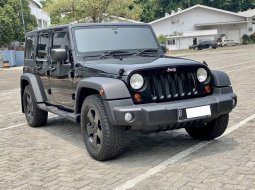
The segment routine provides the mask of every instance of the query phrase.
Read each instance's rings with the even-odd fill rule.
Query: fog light
[[[129,122],[132,120],[132,114],[130,113],[126,113],[125,115],[125,119],[128,123]]]

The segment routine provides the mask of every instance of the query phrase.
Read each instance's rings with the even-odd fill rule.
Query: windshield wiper
[[[135,54],[127,51],[120,51],[116,50],[114,51],[110,51],[106,52],[99,57],[97,58],[99,59],[106,58],[104,57],[110,56],[119,58],[123,56],[127,56]]]
[[[155,53],[158,53],[158,49],[145,49],[141,51],[140,51],[134,55],[138,56],[155,56]]]

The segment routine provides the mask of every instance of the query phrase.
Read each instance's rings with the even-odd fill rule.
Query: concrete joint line
[[[115,188],[115,190],[126,190],[134,187],[139,183],[144,180],[162,171],[168,167],[166,166],[172,165],[184,158],[188,156],[194,152],[210,144],[215,141],[205,141],[207,142],[202,142],[195,145],[173,156],[161,163],[150,169],[146,172],[138,176]],[[255,119],[255,114],[254,114],[243,120],[239,123],[227,129],[225,133],[220,137],[217,139],[219,139],[229,134],[238,129],[252,120]]]

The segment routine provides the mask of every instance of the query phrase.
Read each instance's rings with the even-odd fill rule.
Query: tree
[[[137,0],[137,2],[141,4],[143,8],[143,13],[141,17],[141,21],[145,22],[149,22],[151,21],[165,16],[165,13],[171,13],[172,10],[177,11],[178,8],[184,9],[188,8],[197,4],[199,4],[212,7],[230,11],[234,12],[245,11],[249,9],[254,9],[255,7],[255,0],[170,0],[159,0],[161,1],[155,0]]]
[[[111,16],[118,16],[136,20],[139,20],[140,16],[142,12],[142,9],[140,5],[135,3],[134,0],[124,0],[126,1],[118,0],[78,0],[80,1],[74,0],[47,0],[44,5],[44,9],[50,14],[52,18],[53,24],[68,23],[82,20],[89,19],[93,22],[101,22],[105,18]]]
[[[21,17],[21,13],[23,12],[25,24],[25,27],[26,31],[30,31],[34,29],[37,26],[36,19],[32,14],[31,16],[31,11],[29,7],[28,0],[22,0],[22,10],[21,7],[20,0],[0,0],[0,47],[6,46],[11,43],[9,42],[16,41],[24,41],[24,29]]]
[[[160,35],[158,38],[159,43],[162,44],[166,44],[167,42],[167,37],[164,35]]]

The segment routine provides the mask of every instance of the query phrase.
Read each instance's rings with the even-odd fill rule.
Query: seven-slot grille
[[[147,84],[146,85],[145,89],[140,91],[143,98],[143,103],[150,102],[160,102],[169,101],[177,99],[184,99],[198,97],[206,95],[204,88],[206,84],[200,83],[197,79],[197,74],[196,74],[198,67],[190,67],[188,68],[179,68],[172,70],[168,70],[168,68],[160,69],[155,69],[157,70],[147,72],[145,71],[141,73],[144,77]]]

